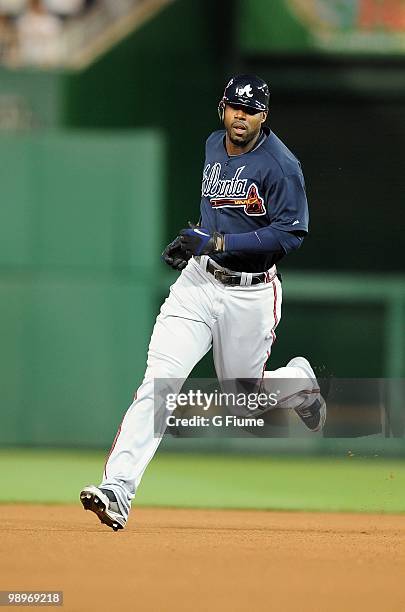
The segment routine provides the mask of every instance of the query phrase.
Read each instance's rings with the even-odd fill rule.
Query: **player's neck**
[[[256,136],[248,143],[244,146],[237,145],[232,142],[229,137],[227,132],[225,138],[225,147],[227,152],[229,156],[241,155],[242,154],[247,153],[254,149],[262,133],[261,129]]]

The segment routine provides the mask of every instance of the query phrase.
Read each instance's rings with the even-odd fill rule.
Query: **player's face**
[[[244,106],[233,106],[228,104],[225,106],[224,119],[224,125],[229,139],[234,146],[244,149],[258,136],[262,124],[265,120],[267,116],[267,112],[257,112]]]

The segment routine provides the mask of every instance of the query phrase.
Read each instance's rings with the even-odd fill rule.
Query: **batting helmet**
[[[218,110],[219,116],[222,122],[224,115],[225,104],[244,106],[257,112],[268,111],[270,94],[268,85],[260,78],[255,75],[235,75],[228,83],[225,88],[223,96],[219,103]]]

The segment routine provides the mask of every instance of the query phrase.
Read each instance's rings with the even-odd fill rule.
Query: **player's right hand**
[[[174,269],[179,271],[183,270],[186,266],[192,254],[187,254],[182,248],[180,238],[179,236],[166,247],[162,253],[162,258],[165,263]]]

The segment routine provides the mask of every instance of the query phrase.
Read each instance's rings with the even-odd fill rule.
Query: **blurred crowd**
[[[59,64],[64,53],[62,32],[72,22],[82,17],[96,7],[100,0],[0,0],[0,62],[10,65],[17,65],[50,66]]]

